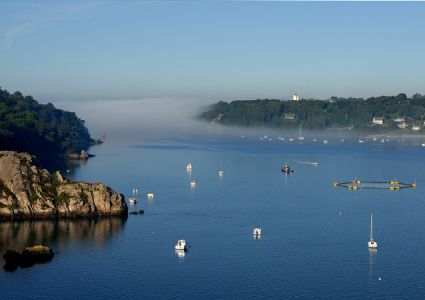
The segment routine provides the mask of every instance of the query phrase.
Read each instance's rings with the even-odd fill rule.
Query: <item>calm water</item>
[[[130,216],[126,221],[111,219],[50,222],[0,223],[0,250],[11,248],[22,249],[25,245],[41,242],[49,245],[58,253],[50,263],[10,273],[0,271],[0,299],[36,298],[41,299],[97,299],[118,297],[159,298],[268,298],[337,299],[346,298],[369,299],[423,299],[425,295],[425,203],[424,192],[425,148],[397,143],[341,143],[335,140],[327,144],[271,142],[237,138],[233,139],[190,140],[118,143],[112,141],[91,150],[98,156],[68,173],[73,179],[104,182],[129,197],[132,187],[139,187],[139,203],[129,211],[142,208],[147,212],[142,216]],[[372,190],[351,191],[333,188],[332,180],[349,180],[355,177],[366,179],[391,179],[395,177],[402,181],[417,182],[418,188],[395,192]],[[367,247],[369,232],[369,213],[374,211],[375,235],[380,247],[376,253],[370,253]],[[177,239],[186,239],[191,247],[185,257],[179,257],[173,249]],[[297,170],[286,177],[280,173],[280,166],[285,161]],[[261,240],[253,240],[252,228],[260,224],[264,230]],[[186,165],[190,161],[193,165],[192,174],[186,173]],[[155,194],[153,201],[145,198],[147,191]],[[318,161],[317,167],[299,162]],[[189,182],[196,179],[196,189],[191,189]],[[225,170],[222,179],[217,174],[219,170]]]

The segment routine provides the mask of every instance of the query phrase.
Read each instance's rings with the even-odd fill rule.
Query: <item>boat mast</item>
[[[299,137],[302,137],[302,125],[300,122],[299,133]]]
[[[373,219],[372,214],[371,212],[370,227],[370,241],[373,241]]]

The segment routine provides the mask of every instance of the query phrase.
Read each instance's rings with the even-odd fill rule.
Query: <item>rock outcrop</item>
[[[12,250],[7,250],[3,256],[5,262],[4,269],[7,271],[15,271],[18,266],[25,268],[33,266],[35,264],[40,264],[48,262],[54,257],[53,251],[48,247],[40,245],[36,245],[38,246],[26,247],[20,255],[19,252]]]
[[[59,171],[53,174],[33,164],[33,157],[26,153],[19,153],[11,151],[0,151],[0,219],[52,218],[65,217],[86,217],[127,215],[128,209],[123,195],[117,193],[110,188],[103,184],[97,183],[74,182],[64,178]]]

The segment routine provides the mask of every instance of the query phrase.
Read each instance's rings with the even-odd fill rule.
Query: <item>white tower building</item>
[[[299,101],[300,99],[299,95],[296,93],[295,92],[292,98],[293,101]]]

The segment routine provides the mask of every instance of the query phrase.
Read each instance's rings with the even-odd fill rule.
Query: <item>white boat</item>
[[[359,140],[358,142],[360,143],[364,143],[364,140],[360,139]]]
[[[314,137],[313,142],[317,142],[317,139],[315,138]]]
[[[323,143],[326,144],[329,142],[327,140],[323,140]]]
[[[378,245],[377,247],[377,243],[373,238],[373,217],[371,212],[370,223],[370,239],[368,243],[368,248],[371,249],[377,249]]]
[[[292,142],[293,140],[293,138],[289,138],[289,141]]]
[[[421,146],[424,147],[425,147],[425,143],[422,143]]]
[[[196,185],[196,184],[195,180],[192,180],[190,183],[190,185],[193,189]]]
[[[186,241],[184,240],[178,240],[177,244],[175,246],[175,250],[179,250],[182,251],[180,250],[186,251],[187,249],[186,245]]]
[[[137,188],[133,188],[132,193],[133,193],[133,197],[130,197],[129,199],[129,203],[134,204],[138,203],[137,202],[137,196],[138,190]]]
[[[253,235],[256,236],[260,236],[262,231],[261,229],[262,228],[258,226],[254,228],[253,231]]]
[[[225,176],[224,175],[224,170],[223,172],[222,170],[218,172],[218,175],[221,177]]]
[[[192,164],[190,163],[188,164],[187,165],[187,170],[190,171],[192,170]]]
[[[154,198],[154,194],[152,193],[147,193],[147,199],[151,199],[150,200]]]
[[[298,140],[304,140],[304,137],[302,135],[302,126],[300,123],[299,131],[299,135]]]

